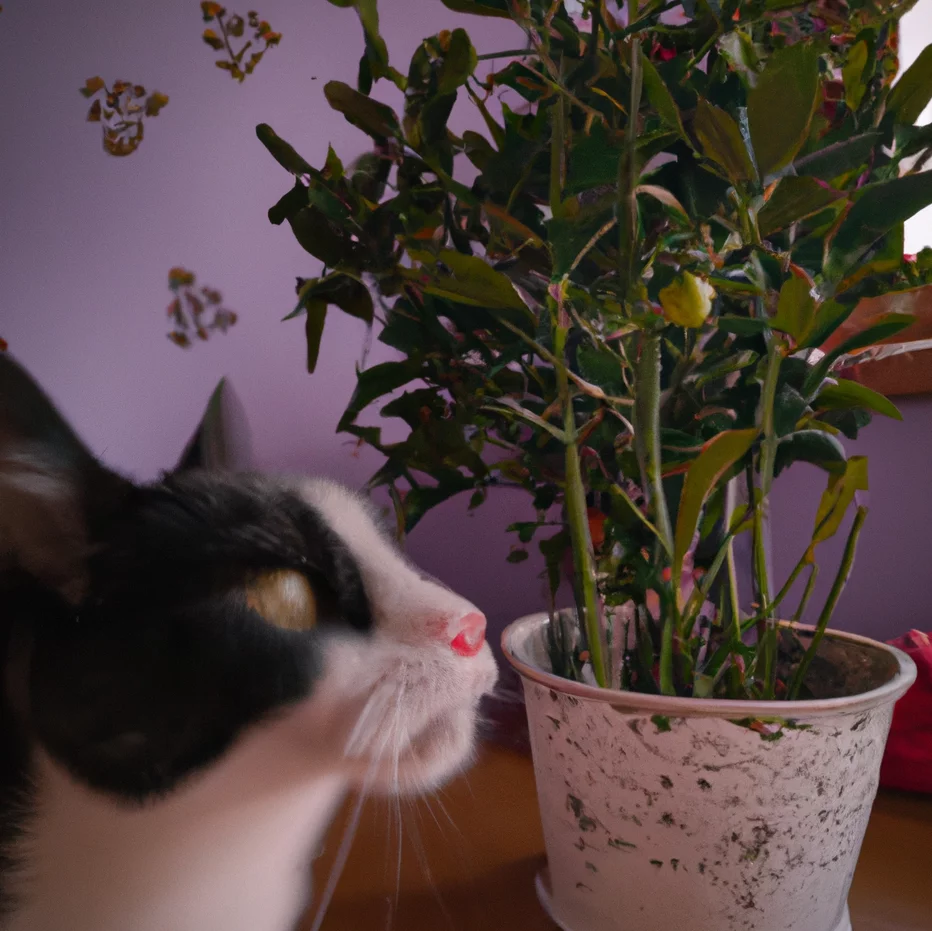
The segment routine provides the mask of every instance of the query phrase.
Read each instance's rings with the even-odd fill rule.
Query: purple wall
[[[347,159],[364,150],[365,139],[326,106],[321,87],[331,77],[353,83],[361,47],[360,27],[353,13],[319,0],[263,0],[258,9],[285,38],[242,86],[212,66],[212,53],[202,42],[198,0],[71,4],[50,0],[11,0],[0,17],[0,334],[53,395],[92,447],[110,463],[144,478],[175,461],[218,377],[228,374],[250,425],[256,465],[272,470],[322,473],[359,485],[376,468],[377,458],[365,450],[358,455],[333,431],[352,388],[364,334],[363,325],[334,313],[328,321],[318,374],[305,374],[302,324],[278,322],[294,304],[294,278],[316,274],[319,264],[300,249],[287,229],[269,226],[265,211],[289,187],[289,179],[254,138],[255,124],[267,121],[314,163],[322,163],[328,142]],[[924,578],[932,506],[923,482],[932,454],[932,403],[920,400],[905,405],[906,425],[877,423],[866,448],[873,454],[873,507],[859,573],[841,606],[846,627],[890,636],[912,625],[928,629],[932,588]],[[535,564],[506,565],[509,540],[501,531],[508,522],[527,515],[525,500],[508,491],[469,518],[459,499],[425,519],[409,543],[417,561],[482,605],[496,624],[544,604]],[[149,126],[140,150],[122,161],[103,154],[97,126],[84,123],[86,104],[77,91],[86,78],[99,73],[107,79],[126,78],[171,95],[171,103]],[[166,340],[167,270],[177,263],[193,269],[203,283],[218,287],[241,320],[231,333],[185,353]],[[481,53],[515,46],[521,37],[502,21],[457,17],[435,0],[382,0],[383,29],[395,63],[404,68],[418,40],[443,28],[467,25]],[[800,465],[785,481],[774,535],[795,554],[804,542],[794,527],[796,502],[805,502],[804,528],[808,529],[819,490]],[[477,122],[469,104],[458,104],[458,125]],[[386,356],[376,343],[370,362]]]
[[[900,422],[877,416],[856,443],[848,443],[849,453],[868,455],[870,491],[866,497],[870,510],[858,547],[854,572],[838,606],[833,625],[878,638],[890,638],[912,628],[932,631],[932,575],[929,558],[932,551],[932,398],[895,399],[905,419]],[[825,487],[825,474],[807,464],[797,464],[778,479],[773,510],[774,571],[781,586],[810,539],[819,498]],[[832,581],[841,556],[849,520],[836,537],[819,547],[820,578],[806,619],[814,623]],[[803,587],[800,583],[786,603],[794,611]]]
[[[255,138],[255,124],[267,121],[313,163],[322,164],[329,142],[348,161],[366,149],[366,138],[328,108],[321,88],[331,78],[354,84],[363,39],[356,15],[321,0],[262,0],[255,5],[284,39],[241,86],[212,65],[213,54],[200,40],[203,25],[197,0],[97,1],[91,4],[12,0],[0,15],[0,333],[47,389],[93,448],[110,463],[145,479],[176,460],[218,378],[227,374],[249,422],[255,465],[276,471],[320,473],[360,486],[379,464],[372,452],[359,453],[334,429],[354,386],[354,367],[361,357],[365,326],[336,312],[329,317],[317,374],[305,374],[302,321],[279,322],[294,305],[294,277],[315,275],[320,265],[297,245],[287,227],[271,227],[265,212],[292,183]],[[410,552],[423,566],[478,602],[500,623],[542,603],[535,568],[505,564],[509,541],[500,528],[527,513],[512,492],[467,519],[465,498],[426,518],[409,543]],[[171,102],[149,125],[141,149],[123,160],[102,152],[99,127],[84,122],[87,105],[78,92],[85,79],[99,73],[107,79],[125,78],[169,94]],[[508,23],[451,14],[438,0],[382,0],[382,28],[394,60],[403,71],[421,37],[466,24],[480,52],[511,48],[522,39]],[[241,320],[229,334],[184,352],[166,340],[167,271],[177,263],[196,271],[201,282],[219,288]],[[459,126],[477,122],[470,104],[458,104]],[[375,343],[370,362],[387,356],[385,348]]]

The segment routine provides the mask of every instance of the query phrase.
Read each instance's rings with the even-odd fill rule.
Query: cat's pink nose
[[[477,655],[485,641],[486,619],[481,612],[471,612],[450,625],[450,629],[457,632],[451,641],[451,649],[460,656],[471,657]]]

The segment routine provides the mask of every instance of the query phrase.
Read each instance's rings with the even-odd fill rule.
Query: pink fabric
[[[918,673],[916,682],[895,706],[891,730],[881,770],[880,782],[883,787],[917,792],[932,793],[932,637],[928,634],[915,630],[889,643],[909,654],[916,664]]]

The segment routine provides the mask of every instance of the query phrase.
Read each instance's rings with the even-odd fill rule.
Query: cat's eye
[[[303,631],[313,628],[317,622],[317,600],[308,579],[301,573],[291,570],[281,570],[262,573],[254,578],[246,588],[247,604],[270,624],[286,630]]]

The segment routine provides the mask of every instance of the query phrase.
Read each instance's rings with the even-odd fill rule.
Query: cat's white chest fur
[[[342,778],[315,771],[313,754],[294,737],[298,712],[246,735],[222,761],[165,800],[132,809],[79,785],[49,759],[41,760],[37,785],[37,812],[24,841],[17,847],[28,866],[13,889],[21,896],[19,909],[0,927],[5,931],[292,931],[310,897],[312,861],[346,788]]]

